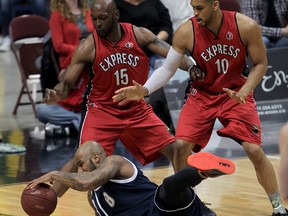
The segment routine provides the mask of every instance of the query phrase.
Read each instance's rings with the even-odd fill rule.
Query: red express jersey
[[[90,102],[97,103],[103,106],[109,106],[118,109],[126,109],[133,104],[143,104],[144,100],[129,102],[125,107],[120,107],[112,101],[112,96],[115,95],[115,91],[123,87],[129,86],[133,85],[132,80],[134,80],[143,85],[148,78],[149,66],[149,59],[138,43],[135,37],[132,25],[127,23],[120,23],[124,32],[124,35],[116,45],[113,44],[107,40],[98,36],[95,29],[93,33],[94,37],[96,54],[93,69],[94,76],[92,79],[92,88],[88,99],[88,103]]]
[[[246,58],[247,50],[240,38],[238,27],[236,21],[236,12],[223,11],[223,17],[221,29],[218,35],[216,35],[206,27],[199,25],[195,17],[191,18],[194,29],[194,48],[192,52],[192,56],[196,61],[198,66],[207,73],[204,83],[200,83],[195,80],[193,83],[193,87],[199,90],[202,90],[213,94],[222,92],[222,88],[224,87],[232,89],[238,88],[244,84],[246,80],[242,73],[246,66]]]

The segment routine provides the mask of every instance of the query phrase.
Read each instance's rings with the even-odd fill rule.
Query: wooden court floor
[[[233,175],[204,180],[196,189],[199,196],[206,203],[210,203],[209,207],[213,209],[219,216],[268,216],[272,214],[272,208],[264,191],[257,181],[253,166],[247,158],[242,158],[238,159],[234,159],[236,166],[236,171]],[[57,207],[52,216],[79,216],[94,215],[86,199],[86,193],[70,190],[60,199],[59,198]],[[22,184],[17,184],[0,187],[0,216],[21,216],[25,214],[21,207],[20,200],[20,194],[25,187],[26,183],[20,183]],[[153,181],[159,184],[163,178],[173,173],[173,172],[171,167],[146,170],[144,170],[145,174]],[[270,156],[271,161],[276,171],[278,170],[279,158],[278,156]],[[284,204],[288,207],[288,202]]]

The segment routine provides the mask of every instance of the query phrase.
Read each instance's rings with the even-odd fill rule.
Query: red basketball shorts
[[[261,145],[261,126],[252,92],[246,99],[246,104],[239,104],[228,96],[228,94],[224,93],[217,95],[213,95],[201,92],[194,89],[187,100],[181,111],[178,122],[176,133],[176,138],[188,141],[196,145],[192,151],[198,152],[207,145],[211,136],[216,119],[218,118],[224,127],[216,132],[219,136],[228,137],[233,139],[239,143],[242,143],[243,141],[259,145]]]
[[[114,150],[116,140],[119,138],[123,144],[128,150],[138,161],[144,165],[149,163],[157,159],[161,156],[160,150],[166,146],[174,142],[175,140],[174,136],[170,134],[169,130],[165,124],[159,119],[153,111],[150,105],[145,104],[144,106],[139,109],[138,108],[131,112],[123,114],[112,115],[109,111],[100,106],[94,107],[89,107],[84,119],[80,133],[80,142],[81,144],[87,141],[92,140],[101,144],[108,155],[112,154]]]

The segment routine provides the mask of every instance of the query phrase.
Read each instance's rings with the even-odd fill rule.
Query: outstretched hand
[[[53,184],[54,181],[52,177],[53,173],[53,171],[48,173],[44,175],[43,175],[40,177],[35,179],[28,183],[28,186],[27,184],[26,189],[33,188],[39,184],[42,183],[46,182],[50,182],[50,184]]]
[[[245,98],[240,92],[237,92],[227,88],[223,88],[223,91],[227,93],[229,96],[231,98],[237,102],[241,104],[242,104],[246,103]]]
[[[147,89],[140,84],[133,80],[133,82],[134,86],[130,86],[119,89],[116,92],[115,90],[115,94],[112,98],[114,103],[115,102],[119,104],[117,105],[122,105],[126,104],[129,100],[138,100],[144,97],[148,94]]]

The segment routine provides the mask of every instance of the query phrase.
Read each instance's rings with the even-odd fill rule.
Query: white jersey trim
[[[134,173],[130,178],[124,179],[119,180],[121,179],[111,179],[110,181],[115,183],[122,184],[129,183],[135,180],[138,174],[138,169],[136,167],[131,161],[124,157],[124,159],[125,159],[129,162],[130,162],[134,169]]]

